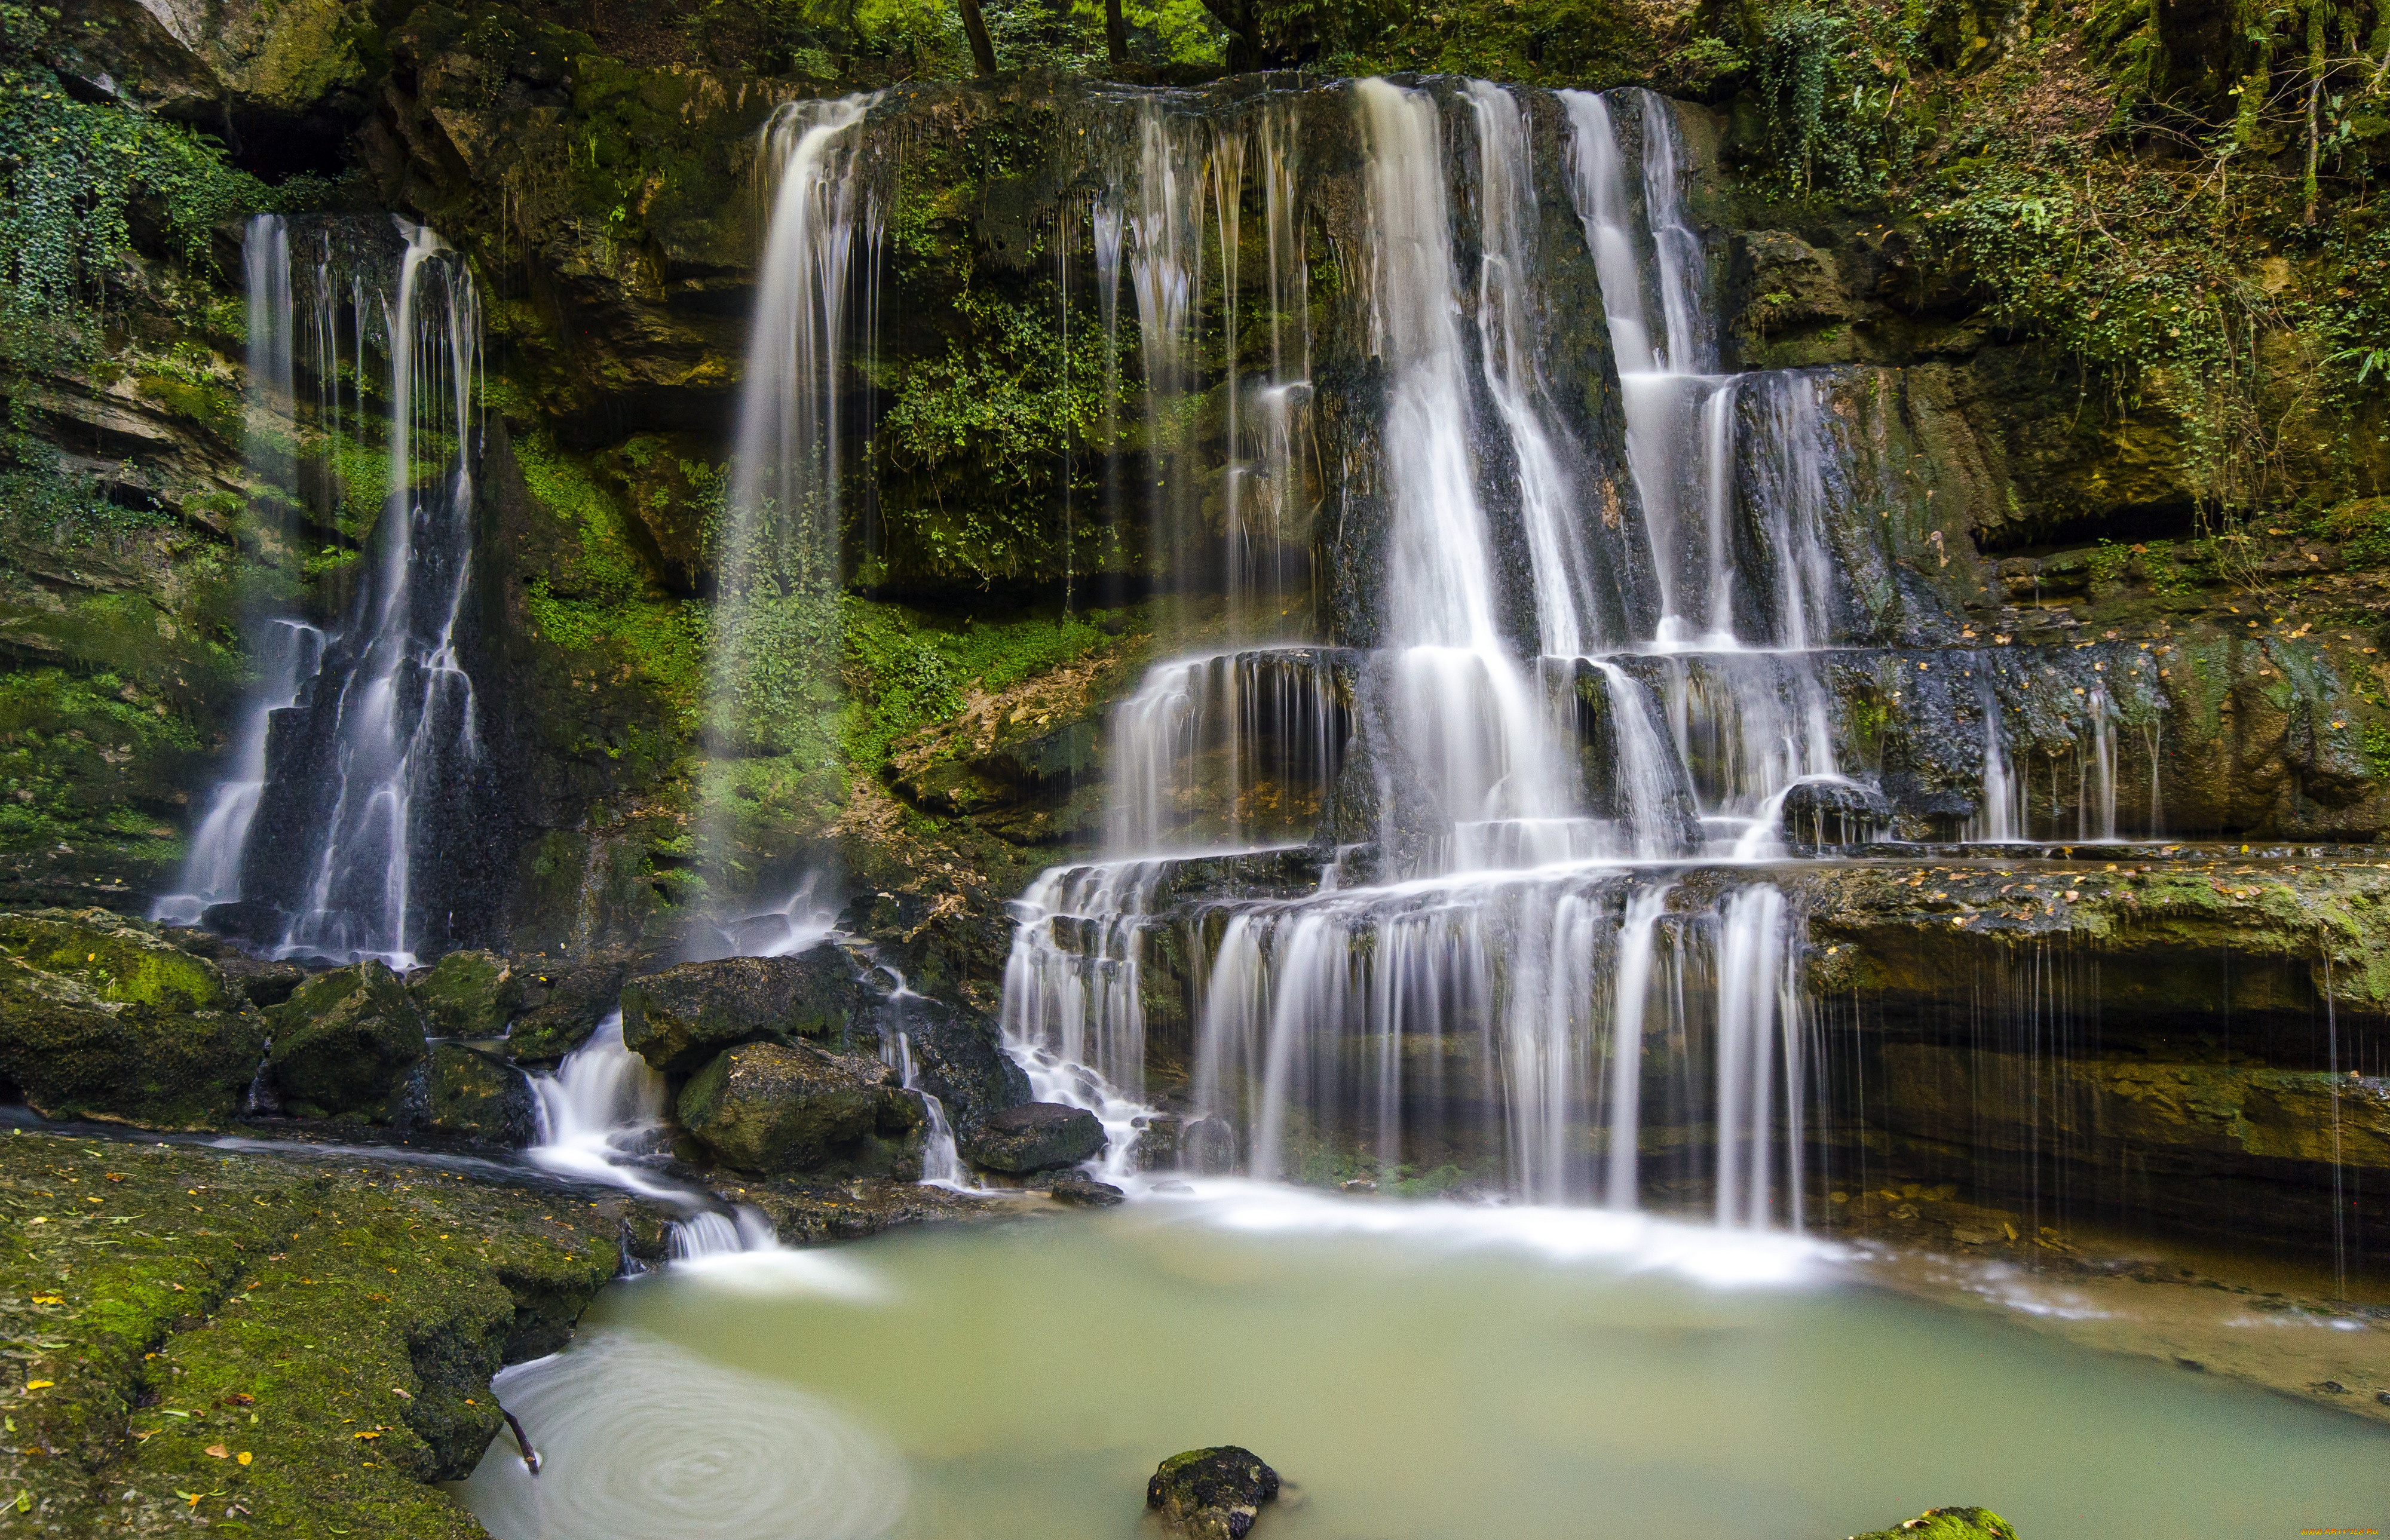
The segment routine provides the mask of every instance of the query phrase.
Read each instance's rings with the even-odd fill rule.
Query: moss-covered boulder
[[[369,960],[312,979],[266,1016],[273,1041],[267,1064],[287,1112],[302,1118],[385,1114],[386,1103],[427,1053],[423,1017],[413,996],[392,970],[379,961]]]
[[[515,1019],[505,1044],[508,1056],[521,1063],[548,1064],[559,1060],[585,1041],[609,1012],[615,1008],[631,969],[626,957],[601,956],[550,969],[527,966],[517,973],[522,988],[521,1014]]]
[[[163,1011],[205,1011],[238,1005],[217,967],[169,943],[155,928],[103,909],[45,910],[0,916],[0,952],[44,971],[71,977],[114,1003],[143,1006]]]
[[[423,1013],[427,1031],[437,1036],[475,1039],[499,1036],[522,1005],[524,992],[521,980],[509,961],[485,949],[450,953],[430,969],[408,980],[408,987]]]
[[[168,944],[149,927],[100,910],[0,915],[0,1072],[44,1117],[99,1119],[161,1128],[221,1127],[235,1114],[263,1050],[264,1025],[227,986],[215,968]]]
[[[1077,1163],[1101,1152],[1108,1143],[1101,1125],[1091,1112],[1054,1103],[1030,1102],[996,1111],[964,1133],[959,1141],[960,1154],[976,1166],[1010,1174],[1022,1174]]]
[[[433,1043],[392,1099],[390,1122],[402,1130],[446,1136],[508,1149],[524,1149],[536,1140],[537,1122],[534,1095],[523,1072],[500,1059],[460,1044]]]
[[[1986,1508],[1968,1507],[1929,1508],[1924,1514],[1891,1528],[1855,1537],[1854,1540],[2018,1540],[2015,1530],[2004,1521]]]
[[[624,1229],[652,1230],[664,1215],[637,1201],[465,1181],[416,1168],[303,1156],[27,1135],[0,1140],[0,1327],[27,1349],[9,1412],[16,1431],[0,1447],[12,1534],[159,1536],[194,1531],[317,1540],[338,1535],[482,1540],[482,1526],[436,1481],[466,1475],[504,1423],[489,1379],[501,1365],[559,1350],[585,1303],[616,1274]]]
[[[1279,1474],[1252,1452],[1240,1446],[1217,1446],[1181,1453],[1163,1461],[1148,1482],[1147,1508],[1157,1514],[1165,1531],[1190,1540],[1241,1540],[1252,1531],[1261,1505],[1276,1498],[1282,1485]]]
[[[668,1075],[691,1073],[725,1049],[743,1044],[767,1042],[790,1043],[802,1038],[845,1040],[862,997],[854,963],[838,948],[825,945],[780,957],[734,957],[684,964],[629,981],[622,994],[624,1044]]]
[[[866,1174],[919,1174],[919,1147],[927,1114],[918,1097],[891,1084],[892,1074],[873,1060],[832,1055],[807,1044],[752,1043],[719,1055],[690,1081],[678,1099],[679,1121],[721,1163],[736,1170],[761,1174],[834,1169]]]

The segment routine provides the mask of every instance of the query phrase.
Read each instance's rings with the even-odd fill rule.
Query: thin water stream
[[[1764,1540],[1846,1534],[1952,1501],[1986,1502],[2031,1536],[2255,1536],[2379,1522],[2390,1495],[2380,1429],[2177,1367],[2069,1349],[1999,1318],[1918,1302],[1857,1282],[1831,1251],[1790,1236],[1737,1234],[1601,1211],[1391,1204],[1229,1184],[1083,1222],[918,1233],[632,1282],[605,1296],[565,1354],[508,1371],[498,1385],[546,1460],[533,1482],[502,1440],[461,1493],[500,1540],[594,1540],[651,1535],[1070,1539],[1134,1533],[1146,1476],[1163,1455],[1219,1441],[1254,1447],[1300,1490],[1263,1522],[1282,1539],[1728,1534]]]

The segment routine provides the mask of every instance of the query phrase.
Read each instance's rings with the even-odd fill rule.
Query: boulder
[[[802,1038],[844,1039],[862,997],[853,964],[840,949],[826,945],[781,957],[734,957],[684,964],[630,980],[622,993],[625,1045],[667,1074],[689,1074],[727,1048],[750,1043],[790,1043]]]
[[[235,901],[212,905],[200,914],[200,927],[210,933],[262,948],[276,947],[290,930],[289,917],[277,906],[263,901]]]
[[[1952,1507],[1929,1509],[1917,1518],[1888,1529],[1855,1537],[1855,1540],[2017,1540],[2016,1531],[2004,1521],[1986,1508]]]
[[[893,1153],[880,1161],[878,1143],[918,1143],[927,1115],[917,1097],[892,1084],[893,1073],[875,1060],[832,1055],[809,1044],[748,1043],[719,1054],[690,1080],[678,1099],[679,1121],[722,1164],[758,1174],[898,1163]]]
[[[393,1097],[389,1121],[400,1131],[450,1136],[507,1149],[525,1149],[537,1139],[537,1118],[534,1094],[523,1072],[511,1064],[477,1049],[445,1042],[433,1044]]]
[[[1080,1207],[1111,1207],[1125,1202],[1126,1194],[1122,1188],[1088,1176],[1077,1170],[1066,1172],[1055,1179],[1049,1190],[1050,1196],[1059,1202]]]
[[[937,1098],[955,1127],[973,1126],[995,1111],[1029,1101],[1031,1093],[1026,1074],[1003,1048],[1000,1030],[991,1018],[932,998],[908,994],[891,997],[880,1009],[882,1034],[903,1034],[911,1056],[914,1084]]]
[[[221,936],[195,928],[167,927],[161,934],[181,950],[212,962],[231,987],[245,995],[250,1005],[262,1009],[282,1003],[308,976],[307,970],[291,962],[262,958]]]
[[[379,1113],[428,1050],[422,1017],[415,1000],[393,972],[379,961],[370,960],[311,979],[266,1015],[273,1044],[266,1062],[288,1111],[297,1117],[328,1117],[362,1112]]]
[[[96,908],[77,911],[48,910],[0,915],[0,952],[42,971],[71,976],[112,1002],[144,1006],[165,1011],[195,1011],[237,1008],[240,1003],[214,965],[171,943],[156,927]]]
[[[1146,1506],[1156,1512],[1168,1532],[1193,1540],[1242,1540],[1253,1527],[1260,1505],[1277,1497],[1281,1485],[1279,1474],[1250,1451],[1239,1446],[1218,1446],[1182,1453],[1163,1460],[1149,1482]]]
[[[522,1063],[547,1064],[558,1062],[587,1038],[608,1013],[615,1008],[630,971],[630,962],[624,957],[597,957],[550,970],[528,964],[517,967],[516,977],[523,991],[520,1010],[508,1032],[505,1050],[509,1058]]]
[[[0,1072],[42,1116],[125,1122],[159,1129],[222,1126],[234,1116],[263,1050],[264,1026],[211,964],[168,944],[154,928],[102,910],[0,915]]]
[[[1092,1112],[1054,1103],[1029,1102],[993,1112],[958,1137],[959,1152],[972,1164],[1001,1173],[1021,1174],[1073,1164],[1098,1155],[1106,1146],[1106,1136]]]
[[[449,953],[431,968],[412,977],[407,984],[424,1016],[427,1028],[433,1035],[469,1039],[495,1038],[502,1034],[524,998],[522,982],[510,963],[491,951],[474,950]]]

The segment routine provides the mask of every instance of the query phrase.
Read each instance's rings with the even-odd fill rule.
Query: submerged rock
[[[2019,1540],[2012,1526],[1986,1508],[1952,1507],[1929,1509],[1920,1517],[1885,1530],[1853,1537],[1853,1540]]]
[[[752,1043],[719,1055],[690,1081],[677,1102],[681,1123],[724,1165],[759,1174],[818,1170],[835,1164],[857,1174],[903,1175],[908,1149],[911,1174],[919,1175],[919,1146],[928,1115],[918,1096],[890,1084],[890,1072],[873,1060],[832,1055],[808,1044]]]
[[[1054,1103],[1030,1102],[995,1111],[961,1136],[957,1143],[962,1156],[975,1165],[1008,1174],[1022,1174],[1073,1164],[1100,1153],[1108,1143],[1101,1125],[1091,1112]]]
[[[670,1074],[690,1074],[721,1050],[743,1044],[844,1037],[861,997],[853,965],[840,949],[826,945],[781,957],[734,957],[683,964],[629,981],[622,994],[625,1044],[656,1069]]]
[[[487,950],[451,952],[430,969],[408,980],[408,986],[423,1013],[428,1030],[434,1035],[461,1038],[489,1038],[500,1035],[523,1002],[522,982],[509,961]]]
[[[1279,1474],[1250,1451],[1239,1446],[1217,1446],[1182,1453],[1163,1461],[1148,1483],[1147,1507],[1158,1512],[1166,1529],[1189,1540],[1241,1540],[1252,1530],[1261,1504],[1276,1497],[1281,1485]]]
[[[386,965],[371,960],[312,979],[266,1016],[274,1042],[267,1064],[289,1113],[301,1117],[329,1117],[379,1110],[428,1052],[423,1020],[415,999]]]
[[[212,964],[167,943],[153,928],[101,910],[0,915],[0,1072],[43,1117],[118,1120],[161,1128],[219,1126],[233,1117],[263,1048],[264,1026]]]

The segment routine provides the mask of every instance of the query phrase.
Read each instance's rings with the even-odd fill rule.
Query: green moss
[[[0,847],[19,849],[90,843],[161,862],[180,853],[179,833],[150,816],[128,833],[121,816],[135,810],[127,799],[163,814],[200,744],[187,721],[112,674],[79,675],[59,668],[37,668],[0,675]]]
[[[585,1303],[617,1269],[616,1224],[582,1203],[406,1170],[385,1172],[308,1160],[11,1135],[0,1151],[0,1328],[24,1345],[25,1391],[10,1407],[18,1433],[0,1453],[0,1482],[47,1533],[184,1534],[197,1518],[231,1534],[479,1536],[480,1525],[431,1479],[464,1475],[502,1424],[487,1379],[502,1362],[554,1350]]]
[[[570,652],[609,651],[645,676],[683,725],[693,724],[702,687],[708,614],[705,606],[663,595],[636,543],[630,517],[617,497],[594,476],[587,460],[562,452],[542,434],[518,439],[513,448],[527,488],[571,533],[572,543],[554,574],[534,578],[525,597],[529,613],[541,636]]]
[[[166,943],[152,933],[104,911],[0,915],[0,951],[39,969],[75,978],[105,1000],[178,1011],[216,1010],[231,1002],[219,973],[205,962]]]
[[[1859,1536],[1855,1540],[2017,1540],[2016,1532],[2006,1521],[1985,1508],[1930,1508],[1922,1516],[1893,1528]]]

